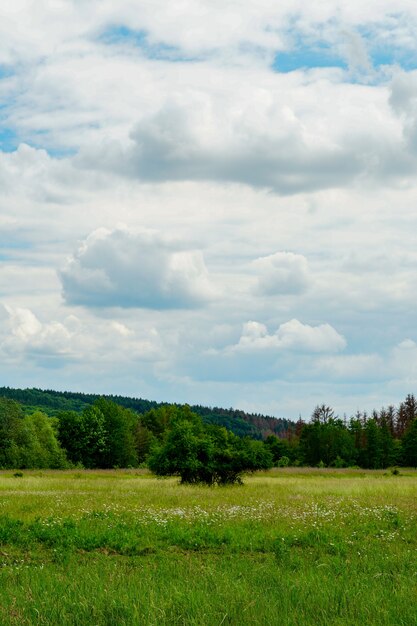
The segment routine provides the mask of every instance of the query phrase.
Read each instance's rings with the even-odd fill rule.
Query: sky
[[[308,419],[317,404],[329,404],[341,415],[398,403],[417,388],[417,3],[413,0],[322,0],[313,4],[298,0],[47,0],[13,0],[0,6],[0,385],[127,395],[157,400],[238,408],[283,417]]]

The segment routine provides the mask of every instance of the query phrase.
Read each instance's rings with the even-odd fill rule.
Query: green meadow
[[[342,470],[317,470],[286,468],[246,477],[243,486],[212,487],[179,485],[177,479],[157,479],[141,470],[84,471],[4,471],[0,473],[0,626],[29,624],[97,626],[140,625],[250,626],[257,625],[304,626],[337,625],[414,626],[417,622],[417,471],[402,469],[398,476],[388,471]]]

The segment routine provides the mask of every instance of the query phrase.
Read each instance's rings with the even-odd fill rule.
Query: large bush
[[[260,469],[266,469],[272,466],[272,457],[267,447],[261,442],[245,438],[241,439],[226,429],[218,426],[204,425],[200,417],[188,411],[179,412],[173,419],[164,439],[159,445],[155,445],[149,457],[148,462],[150,469],[159,476],[178,475],[183,483],[230,484],[241,482],[242,474]]]

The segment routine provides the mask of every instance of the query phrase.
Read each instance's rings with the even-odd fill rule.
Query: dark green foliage
[[[84,414],[73,411],[66,411],[59,413],[58,424],[58,437],[61,445],[66,451],[69,461],[74,464],[82,464],[85,452],[84,435]]]
[[[145,463],[146,460],[152,447],[155,443],[156,439],[152,432],[145,427],[140,420],[139,420],[136,426],[134,434],[134,439],[138,463],[140,464]]]
[[[140,417],[140,422],[144,428],[146,428],[152,435],[158,439],[162,438],[174,419],[179,416],[188,416],[189,411],[189,407],[181,407],[174,405],[165,405],[167,406],[162,406],[156,409],[152,409]]]
[[[256,414],[250,414],[240,410],[230,409],[224,409],[217,407],[209,408],[198,405],[191,407],[192,411],[201,416],[204,422],[223,426],[240,436],[249,436],[256,439],[262,439],[271,434],[275,434],[276,436],[283,437],[290,433],[295,432],[295,425],[293,421],[282,418],[278,418]]]
[[[201,462],[191,473],[191,481],[218,482],[238,481],[241,470],[239,464],[244,459],[246,471],[251,471],[251,467],[262,467],[262,454],[278,466],[306,464],[316,466],[345,467],[355,465],[372,469],[386,468],[398,465],[417,465],[416,439],[414,434],[417,415],[417,401],[411,394],[396,408],[392,406],[368,414],[359,412],[347,422],[338,418],[330,407],[325,404],[315,407],[310,423],[304,423],[301,417],[297,423],[228,409],[171,405],[132,398],[47,391],[36,389],[17,390],[2,388],[7,397],[0,398],[0,468],[64,468],[68,462],[90,468],[135,467],[155,458],[156,451],[162,449],[177,430],[178,445],[190,446],[188,457]],[[191,424],[186,437],[177,424],[185,420]],[[209,468],[206,476],[201,468],[202,462]],[[16,403],[16,398],[25,401],[25,406]],[[32,408],[43,404],[45,411]],[[231,433],[224,428],[224,424],[230,426]],[[217,469],[221,465],[224,469],[223,474]]]
[[[16,440],[22,428],[24,415],[22,409],[19,404],[12,400],[4,398],[0,398],[0,468],[14,467],[18,467],[18,452]]]
[[[269,435],[265,440],[265,444],[269,449],[270,453],[271,453],[274,466],[279,465],[279,461],[284,457],[288,459],[288,464],[290,463],[293,451],[288,441],[277,437],[274,435]]]
[[[137,456],[135,444],[135,430],[138,419],[130,410],[123,408],[108,400],[101,398],[92,405],[86,406],[81,414],[73,412],[64,412],[58,415],[59,423],[59,438],[62,445],[66,450],[69,460],[75,464],[81,464],[87,468],[105,468],[137,466]]]
[[[348,430],[342,420],[335,418],[330,408],[322,406],[315,409],[312,422],[304,426],[300,436],[300,452],[303,462],[309,465],[315,466],[321,464],[325,466],[330,466],[336,463],[353,464],[356,455],[353,436]]]
[[[383,468],[389,467],[397,464],[399,460],[397,451],[398,449],[394,441],[389,421],[387,418],[385,413],[381,412],[380,427],[381,464]]]
[[[368,420],[364,429],[365,437],[365,446],[361,453],[360,462],[361,466],[371,469],[380,469],[383,465],[382,460],[383,450],[382,452],[381,434],[380,430],[375,419]]]
[[[137,466],[137,457],[134,433],[138,418],[131,410],[124,408],[105,398],[101,398],[94,403],[93,407],[100,411],[104,418],[105,444],[101,461],[100,466],[105,468]]]
[[[417,467],[417,418],[414,418],[404,436],[402,441],[403,453],[403,459],[404,465],[413,467]]]
[[[59,413],[71,411],[82,412],[84,408],[95,403],[98,399],[103,398],[125,408],[140,414],[146,413],[153,409],[173,406],[166,403],[160,403],[139,398],[131,398],[118,395],[109,395],[87,394],[74,392],[33,389],[14,389],[4,386],[0,391],[0,395],[17,401],[22,404],[26,413],[31,413],[39,409],[51,416],[55,416]],[[249,436],[256,439],[262,439],[272,433],[282,437],[295,431],[295,424],[291,420],[249,413],[239,410],[214,407],[212,408],[198,405],[190,408],[201,417],[205,423],[223,426],[240,436]]]
[[[169,429],[162,443],[154,448],[149,458],[149,466],[152,471],[159,476],[175,475],[180,476],[182,483],[231,484],[241,482],[241,475],[245,472],[254,471],[258,469],[266,469],[272,465],[272,456],[267,448],[260,442],[247,438],[240,438],[221,427],[204,425],[200,417],[189,410],[184,410],[172,416]]]

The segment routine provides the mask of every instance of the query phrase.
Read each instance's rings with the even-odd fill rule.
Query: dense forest
[[[50,416],[56,416],[59,412],[71,410],[78,412],[97,401],[101,396],[125,408],[130,409],[140,414],[145,413],[151,409],[169,405],[166,403],[160,403],[139,398],[134,398],[117,395],[108,395],[88,394],[73,392],[62,392],[51,390],[43,390],[34,388],[28,389],[15,389],[7,387],[0,387],[0,396],[12,399],[23,405],[26,414],[30,414],[36,410],[40,410]],[[290,420],[257,414],[253,414],[234,409],[212,408],[199,405],[191,406],[192,411],[201,416],[204,422],[223,426],[240,436],[248,436],[255,439],[262,439],[273,433],[279,437],[284,437],[295,429],[295,424]]]
[[[188,482],[206,477],[206,482],[227,482],[228,478],[238,479],[242,472],[273,466],[302,465],[325,467],[359,467],[377,469],[400,465],[417,467],[417,399],[411,394],[397,407],[391,406],[368,414],[359,412],[349,418],[339,418],[330,407],[323,405],[315,408],[309,421],[275,420],[281,425],[275,429],[273,425],[274,418],[247,414],[239,411],[164,404],[139,399],[110,396],[103,397],[73,393],[2,388],[0,392],[0,468],[64,468],[68,467],[107,468],[148,466],[159,474],[176,474]],[[175,472],[175,451],[183,449],[181,462],[186,458],[191,464],[194,473],[183,475],[178,467]]]

